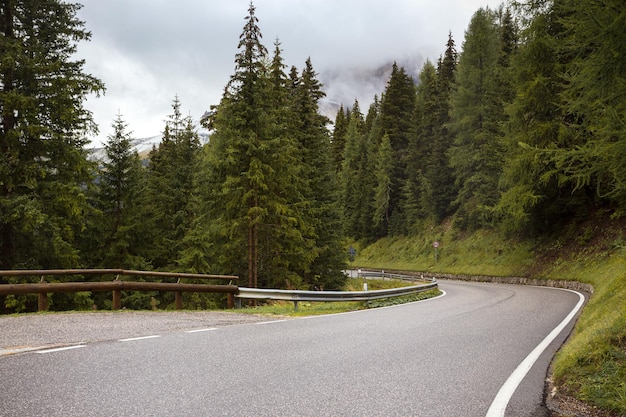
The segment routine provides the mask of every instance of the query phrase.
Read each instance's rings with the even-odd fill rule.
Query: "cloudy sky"
[[[78,56],[86,60],[85,71],[99,78],[105,83],[107,90],[105,96],[89,98],[85,106],[91,110],[100,129],[99,135],[91,138],[94,146],[99,146],[112,132],[111,124],[119,111],[135,138],[157,136],[162,131],[174,97],[179,97],[184,115],[191,115],[196,121],[211,105],[219,103],[224,87],[233,73],[238,40],[248,13],[249,0],[78,0],[83,6],[78,15],[92,35],[91,41],[79,45]],[[370,81],[372,75],[387,67],[395,60],[410,73],[417,73],[425,59],[435,62],[444,51],[449,31],[461,51],[465,30],[474,12],[481,7],[497,8],[503,0],[255,0],[256,14],[265,45],[271,53],[276,38],[280,41],[286,65],[301,69],[309,56],[324,85],[328,102],[341,102],[349,107],[357,98],[365,112],[374,94],[380,94],[385,85]]]

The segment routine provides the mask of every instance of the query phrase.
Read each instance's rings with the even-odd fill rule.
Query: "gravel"
[[[218,311],[191,311],[187,312],[151,311],[126,311],[113,312],[80,312],[33,314],[0,316],[0,356],[53,346],[89,343],[182,331],[272,320],[266,316]]]

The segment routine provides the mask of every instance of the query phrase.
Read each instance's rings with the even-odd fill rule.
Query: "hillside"
[[[572,280],[592,284],[594,290],[578,321],[572,336],[557,355],[553,364],[553,376],[557,404],[567,413],[579,412],[575,415],[626,416],[626,249],[624,232],[626,224],[624,219],[610,219],[602,213],[597,213],[594,217],[580,224],[566,226],[559,234],[543,238],[514,237],[504,238],[494,231],[460,232],[449,225],[435,226],[424,225],[420,234],[409,238],[386,238],[364,247],[357,246],[356,266],[364,267],[492,276],[512,276],[562,280]],[[439,242],[436,264],[434,241]],[[585,404],[588,414],[581,414],[581,404]]]

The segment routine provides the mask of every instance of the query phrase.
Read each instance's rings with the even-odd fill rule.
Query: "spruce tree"
[[[408,146],[412,128],[412,115],[415,103],[415,86],[412,78],[406,74],[405,68],[399,68],[394,61],[391,75],[385,90],[384,98],[381,102],[380,122],[383,132],[389,136],[393,154],[393,162],[389,206],[389,216],[386,229],[393,234],[404,234],[405,219],[403,214],[404,200],[403,190],[406,182],[407,165],[409,154]]]
[[[424,176],[428,186],[428,201],[431,205],[431,211],[436,221],[441,221],[455,210],[452,203],[456,197],[457,191],[454,180],[454,175],[450,165],[448,153],[453,141],[453,136],[449,130],[450,116],[450,96],[454,83],[454,76],[457,64],[457,55],[455,43],[450,33],[444,54],[437,64],[437,74],[436,87],[433,91],[431,113],[427,116],[433,119],[428,122],[433,129],[424,170]]]
[[[331,155],[332,145],[327,127],[330,122],[327,118],[319,113],[318,101],[325,96],[309,57],[306,61],[298,86],[297,99],[294,103],[293,117],[295,122],[294,136],[298,139],[301,169],[301,174],[306,180],[303,196],[307,203],[307,223],[313,227],[315,256],[303,274],[306,282],[319,288],[334,289],[341,289],[346,277],[342,272],[346,265],[346,248],[342,245],[341,220],[337,179],[335,169],[335,162]]]
[[[298,285],[300,279],[296,271],[305,269],[313,254],[308,223],[304,214],[300,169],[297,153],[298,145],[293,136],[288,115],[289,107],[279,105],[290,96],[283,94],[284,84],[299,84],[292,70],[288,81],[282,70],[282,59],[277,45],[270,69],[267,65],[267,50],[262,44],[254,6],[250,4],[235,59],[236,67],[220,103],[209,120],[210,126],[214,129],[207,155],[209,182],[212,189],[208,211],[212,220],[211,231],[216,256],[223,271],[239,274],[247,269],[248,287]]]
[[[411,231],[417,221],[429,217],[439,221],[440,219],[436,217],[435,196],[426,175],[429,167],[429,160],[432,160],[433,143],[438,125],[436,120],[437,100],[437,76],[436,69],[430,61],[426,61],[419,74],[419,83],[417,88],[416,101],[413,118],[414,122],[414,129],[411,134],[409,146],[409,157],[407,167],[407,182],[405,186],[405,209],[407,220],[407,230]],[[447,169],[446,165],[438,169]]]
[[[92,93],[98,94],[104,90],[102,82],[84,72],[84,61],[74,59],[78,42],[89,40],[90,34],[76,15],[80,5],[54,0],[28,1],[17,0],[3,3],[0,9],[0,31],[2,39],[0,45],[0,118],[0,233],[0,269],[78,267],[82,263],[75,242],[84,225],[84,214],[88,209],[84,192],[85,186],[91,183],[92,166],[87,162],[86,134],[96,130],[91,114],[83,105],[85,98]]]
[[[373,219],[375,227],[382,227],[389,224],[392,181],[393,155],[389,134],[385,134],[379,148],[375,166],[376,186],[374,193],[373,207],[374,211],[374,217]]]
[[[340,171],[343,161],[343,155],[345,147],[346,137],[349,118],[349,112],[345,110],[342,103],[336,115],[332,137],[332,149],[336,172]]]
[[[105,147],[105,158],[102,162],[97,189],[96,205],[102,213],[102,222],[98,228],[101,234],[96,241],[100,242],[101,259],[98,265],[103,267],[112,268],[140,269],[145,266],[140,254],[142,249],[138,243],[143,233],[142,227],[143,221],[140,213],[142,179],[143,175],[141,162],[137,153],[133,148],[132,138],[122,117],[119,113],[112,125],[113,133],[109,135]]]
[[[173,113],[169,115],[163,132],[161,143],[150,152],[147,170],[147,183],[151,214],[147,220],[154,235],[154,244],[149,255],[154,267],[170,269],[175,266],[183,239],[191,227],[194,218],[193,205],[193,196],[196,189],[194,183],[200,155],[200,147],[198,134],[191,118],[182,116],[180,100],[176,96],[172,105]]]

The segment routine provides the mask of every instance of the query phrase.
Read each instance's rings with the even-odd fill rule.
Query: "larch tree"
[[[495,205],[499,197],[498,183],[501,174],[504,149],[501,126],[504,119],[504,102],[498,80],[498,63],[500,56],[500,46],[499,29],[494,12],[487,8],[478,10],[473,16],[467,30],[462,52],[457,66],[455,87],[451,96],[451,112],[452,120],[450,126],[456,137],[449,153],[459,191],[456,202],[459,208],[457,212],[457,220],[462,226],[475,227],[486,225],[491,217],[489,207]]]

